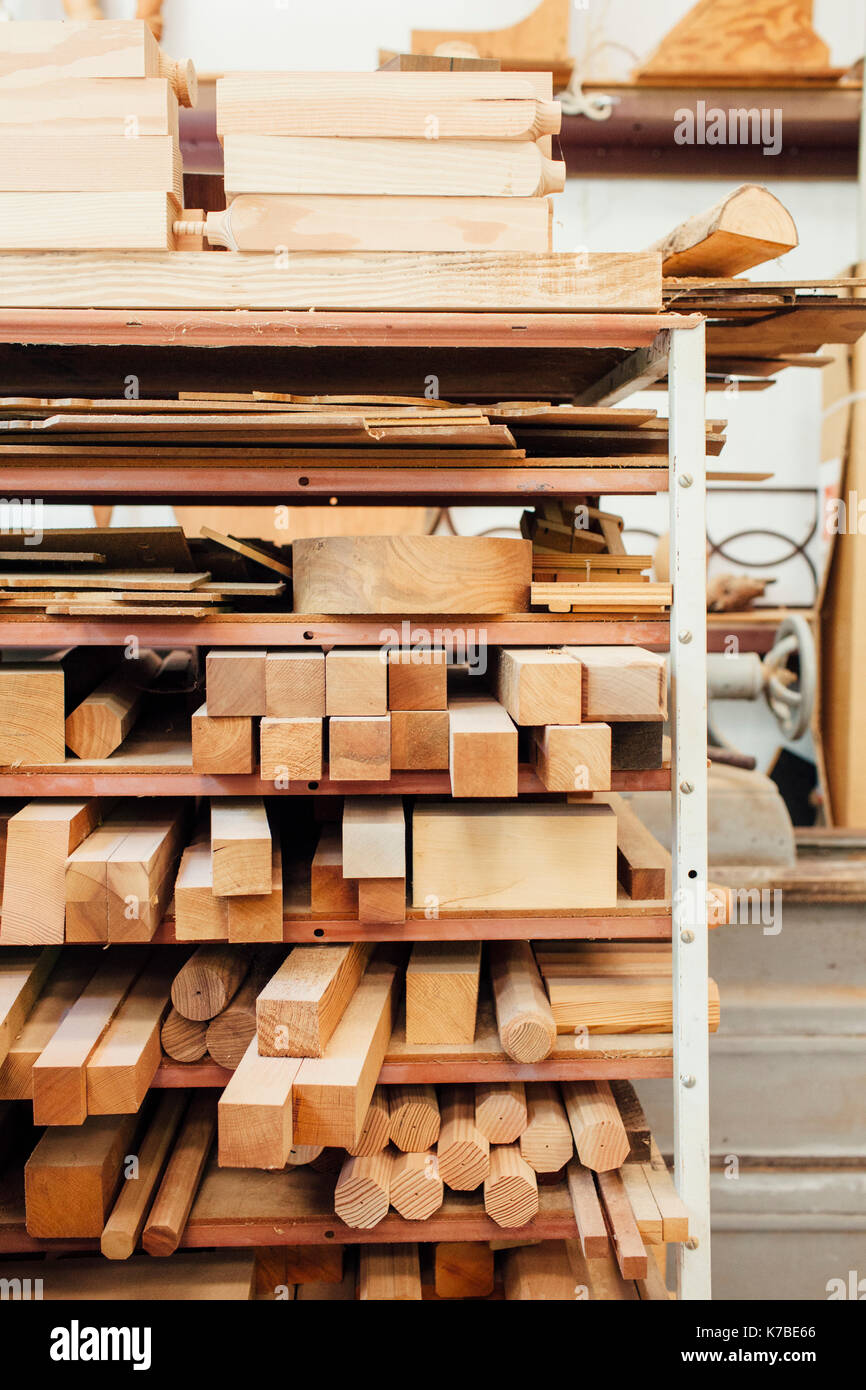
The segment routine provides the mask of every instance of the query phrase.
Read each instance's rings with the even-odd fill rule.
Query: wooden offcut
[[[192,713],[190,724],[191,733],[192,768],[195,773],[203,775],[247,775],[253,772],[255,765],[255,738],[253,718],[245,715],[226,715],[215,717],[210,715],[207,702]]]
[[[281,782],[321,779],[323,767],[323,719],[315,717],[268,717],[261,719],[260,730],[260,774],[263,779]]]
[[[264,1056],[319,1057],[325,1055],[327,1044],[344,1014],[370,958],[373,947],[360,943],[346,945],[296,946],[259,994],[256,1007],[259,1052]]]
[[[75,1126],[58,1125],[46,1129],[24,1166],[25,1219],[28,1236],[47,1239],[100,1239],[121,1177],[124,1160],[133,1141],[137,1120],[135,1115],[94,1116]]]
[[[580,723],[582,716],[580,667],[564,653],[534,648],[500,648],[497,670],[497,698],[517,725],[571,725]]]
[[[517,796],[518,752],[517,729],[506,711],[499,702],[491,698],[459,695],[449,700],[449,760],[452,796],[461,798],[489,796]]]
[[[761,185],[742,185],[708,210],[688,219],[650,248],[661,253],[663,274],[667,276],[695,276],[734,277],[754,266],[781,256],[798,245],[798,236],[794,220],[782,203]]]
[[[280,1169],[286,1166],[294,1140],[292,1115],[293,1091],[300,1065],[298,1059],[289,1057],[264,1057],[259,1055],[256,1038],[253,1036],[244,1055],[218,1101],[218,1150],[220,1167]]]
[[[358,898],[358,921],[362,924],[374,925],[393,924],[404,922],[406,918],[406,883],[404,878],[362,878],[357,880]]]
[[[269,716],[284,718],[320,718],[325,715],[325,679],[326,661],[325,654],[321,652],[287,650],[267,652],[265,664],[265,713]]]
[[[122,841],[114,847],[106,865],[108,940],[112,942],[146,942],[152,939],[167,909],[187,828],[188,803],[153,801],[141,815],[140,823],[131,825]]]
[[[213,863],[213,891],[218,896],[233,896],[270,893],[272,889],[272,840],[264,801],[259,798],[225,798],[211,802],[211,843]]]
[[[481,942],[419,942],[414,945],[406,971],[406,1043],[444,1045],[474,1042],[481,959]]]
[[[8,820],[0,945],[60,943],[64,938],[65,908],[65,876],[68,857],[96,826],[99,818],[99,804],[95,801],[67,801],[41,800],[27,804]]]
[[[394,535],[297,539],[293,545],[295,611],[322,614],[472,614],[518,612],[527,610],[531,577],[531,542],[507,538],[485,537]],[[328,670],[328,713],[380,711],[346,711],[332,708]],[[381,663],[381,653],[371,653]],[[330,667],[334,653],[327,656]]]

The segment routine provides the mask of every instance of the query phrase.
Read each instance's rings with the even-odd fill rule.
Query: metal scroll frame
[[[706,578],[705,331],[704,324],[672,331],[669,364],[670,557],[673,594],[670,634],[673,828],[672,851],[672,914],[674,1090],[674,1180],[680,1196],[690,1211],[690,1239],[676,1247],[677,1293],[681,1299],[699,1300],[711,1298],[708,998],[706,694]]]

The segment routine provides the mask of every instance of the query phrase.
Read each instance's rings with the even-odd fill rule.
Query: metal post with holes
[[[673,586],[670,639],[673,818],[672,847],[672,901],[675,1184],[690,1216],[690,1240],[677,1247],[677,1296],[683,1299],[711,1298],[710,1246],[708,1004],[706,686],[706,583],[705,326],[673,330],[669,361],[670,575]]]

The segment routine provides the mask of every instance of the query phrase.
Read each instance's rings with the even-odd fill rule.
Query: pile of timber
[[[196,79],[192,63],[174,62],[162,53],[146,22],[140,21],[104,22],[16,22],[3,26],[0,41],[0,250],[166,250],[176,246],[174,226],[184,202],[177,105],[195,105]]]
[[[236,467],[304,464],[334,467],[436,466],[450,468],[610,466],[657,467],[668,451],[668,423],[652,410],[555,404],[545,401],[502,401],[489,404],[458,404],[437,398],[363,395],[302,396],[268,391],[195,393],[182,391],[174,398],[0,397],[0,449],[37,469],[63,460],[108,463],[120,469],[139,465],[144,446],[154,467],[166,470],[175,464]],[[725,443],[725,421],[710,420],[706,428],[707,453],[717,455]]]
[[[217,81],[217,132],[223,144],[227,211],[209,216],[204,230],[210,242],[238,251],[395,252],[546,252],[552,245],[552,201],[547,195],[565,188],[565,164],[551,159],[551,136],[560,132],[561,107],[552,100],[550,73],[503,74],[498,72],[236,73]]]

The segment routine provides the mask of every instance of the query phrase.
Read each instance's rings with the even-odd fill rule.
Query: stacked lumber
[[[572,942],[549,944],[535,955],[543,978],[558,1033],[629,1032],[671,1032],[673,1025],[671,949],[663,943],[636,943]],[[714,980],[708,980],[709,1030],[714,1033],[719,1027],[719,991]]]
[[[281,246],[287,251],[460,252],[472,251],[543,252],[550,250],[552,206],[546,195],[564,188],[565,166],[548,158],[546,137],[560,130],[560,105],[538,96],[543,74],[513,76],[495,73],[374,73],[354,74],[272,73],[232,74],[217,81],[217,129],[224,148],[227,211],[207,218],[204,231],[210,241],[234,250],[270,252]]]
[[[177,105],[194,105],[197,85],[192,64],[174,62],[163,55],[144,21],[78,22],[17,22],[4,27],[0,40],[0,248],[4,251],[49,250],[145,251],[174,248],[174,224],[184,202]]]

